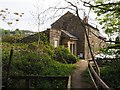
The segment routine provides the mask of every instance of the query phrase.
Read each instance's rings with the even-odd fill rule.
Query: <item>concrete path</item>
[[[72,83],[72,88],[76,88],[79,90],[81,88],[81,89],[84,88],[91,88],[92,86],[88,83],[86,83],[83,79],[83,72],[87,69],[88,65],[87,61],[85,60],[80,60],[80,61],[76,63],[76,65],[77,67],[72,75],[72,81],[71,85]],[[84,77],[84,79],[85,79],[85,78]],[[79,88],[79,89],[78,89],[78,88]]]

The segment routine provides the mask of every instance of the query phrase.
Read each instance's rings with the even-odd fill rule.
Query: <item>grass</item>
[[[91,83],[91,79],[89,75],[88,68],[83,72],[83,82],[87,83]]]

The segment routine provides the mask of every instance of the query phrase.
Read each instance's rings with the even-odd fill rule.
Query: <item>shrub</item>
[[[103,79],[108,85],[109,86],[113,88],[120,88],[120,61],[116,61],[118,62],[114,62],[109,65],[102,68],[101,69],[101,75]]]
[[[54,55],[54,50],[52,50],[50,46],[45,45],[41,43],[40,46],[40,48],[38,47],[33,43],[25,45],[19,43],[20,44],[15,43],[17,44],[14,44],[14,49],[12,61],[10,71],[10,75],[20,76],[24,75],[42,75],[44,76],[49,75],[62,76],[66,76],[70,75],[75,68],[75,65],[69,64],[63,64],[53,59]],[[9,52],[11,48],[12,45],[7,43],[3,43],[3,54],[2,52],[3,58],[2,56],[3,64],[3,69],[2,73],[4,78],[6,76],[7,64],[9,60]],[[34,87],[44,87],[42,88],[50,87],[54,85],[58,85],[54,88],[59,88],[65,85],[65,82],[59,81],[55,81],[52,83],[48,81],[39,81],[38,79],[38,82],[35,81],[32,83]],[[24,85],[24,80],[22,81],[10,81],[9,86],[19,87]],[[32,45],[32,47],[35,47],[39,50],[35,50],[29,45]],[[64,51],[64,48],[62,53],[66,50],[66,52],[65,54],[69,52],[66,49]],[[3,81],[4,83],[4,79],[3,77]],[[14,85],[15,83],[17,85]],[[66,55],[63,57],[64,58]],[[66,60],[68,59],[63,59]],[[59,50],[58,51],[59,53]]]
[[[64,63],[73,63],[77,62],[78,58],[74,55],[71,53],[70,53],[68,49],[63,47],[57,47],[56,49],[55,47],[54,54],[55,54],[54,59],[57,61]]]
[[[13,44],[11,43],[16,43],[20,41],[22,37],[23,36],[2,36],[2,42],[7,42]]]
[[[36,50],[37,47],[36,46],[34,43],[29,43],[28,45],[28,49],[31,50]]]

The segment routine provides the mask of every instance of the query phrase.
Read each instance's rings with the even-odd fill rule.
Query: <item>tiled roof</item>
[[[67,12],[63,15],[57,20],[52,24],[50,25],[52,25],[61,19],[61,18],[66,17],[71,17],[72,16],[77,17],[77,16],[69,11]],[[100,31],[98,29],[88,23],[86,24],[85,25],[90,27],[94,29],[95,30]],[[82,22],[84,21],[80,18],[80,19]]]

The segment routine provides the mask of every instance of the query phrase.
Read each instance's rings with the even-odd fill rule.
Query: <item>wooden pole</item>
[[[78,11],[77,9],[76,13],[78,17],[78,18],[82,25],[85,30],[84,30],[87,41],[90,53],[93,61],[96,67],[97,72],[100,77],[100,70],[98,65],[94,58],[94,57],[90,43],[88,35],[86,30],[85,23],[81,21],[80,17],[79,16]],[[89,29],[89,28],[88,27],[88,29]]]
[[[10,52],[10,56],[7,69],[6,82],[6,86],[5,84],[6,88],[8,85],[9,75],[10,71],[10,67],[12,59],[13,53],[13,48],[11,48]]]

